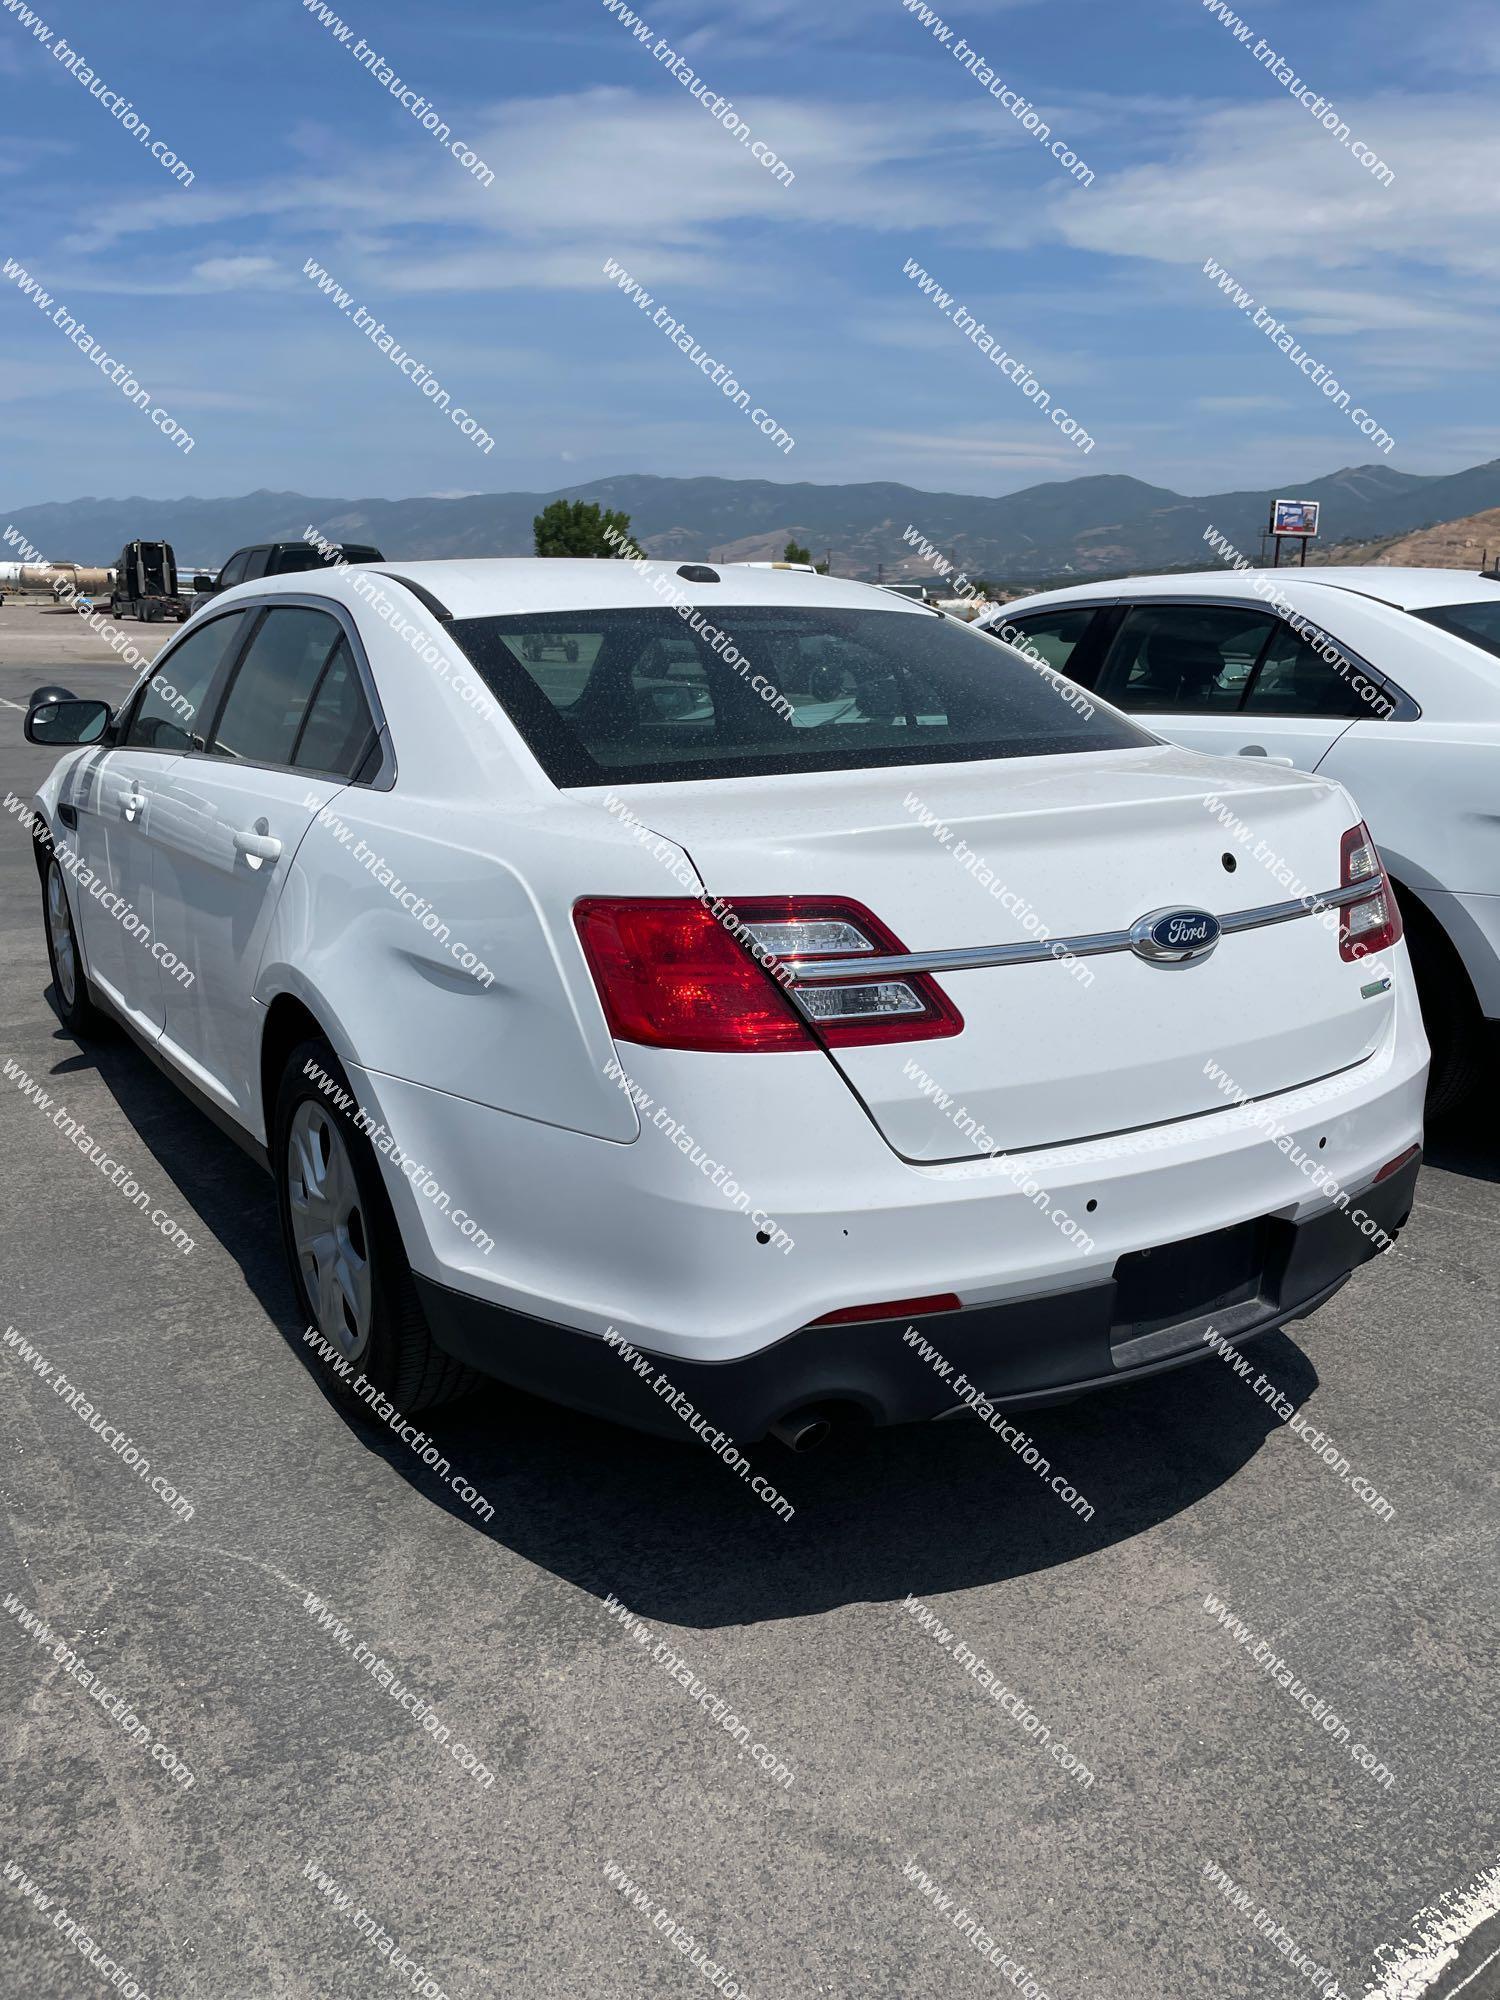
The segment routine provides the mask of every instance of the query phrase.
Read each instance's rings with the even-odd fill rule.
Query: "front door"
[[[231,613],[194,628],[162,656],[148,679],[121,711],[117,745],[81,761],[67,804],[76,812],[75,840],[83,867],[70,880],[70,897],[81,932],[87,969],[106,996],[138,1031],[154,1038],[161,1033],[164,1017],[160,959],[152,945],[184,955],[182,934],[162,936],[156,897],[157,836],[168,779],[200,738],[218,678],[234,652],[243,629],[243,614]]]
[[[243,1122],[251,1124],[259,1057],[259,1024],[253,995],[273,916],[300,844],[318,813],[353,776],[373,744],[375,731],[343,626],[329,611],[291,604],[264,611],[227,691],[204,752],[182,757],[173,769],[156,825],[156,893],[159,921],[191,939],[192,983],[166,980],[163,1050],[206,1093]]]

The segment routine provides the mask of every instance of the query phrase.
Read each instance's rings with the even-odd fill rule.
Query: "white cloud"
[[[264,256],[241,256],[204,260],[193,267],[191,275],[205,287],[211,289],[243,289],[250,280],[276,271],[278,267],[274,259]]]
[[[102,207],[63,241],[66,250],[94,254],[129,236],[262,227],[282,242],[294,217],[297,237],[352,289],[360,282],[395,290],[494,291],[526,286],[573,290],[598,285],[603,257],[613,254],[647,283],[745,284],[747,265],[729,249],[725,232],[743,227],[825,225],[881,232],[912,241],[942,231],[973,231],[990,222],[995,203],[973,168],[986,155],[1035,145],[1013,121],[995,118],[989,101],[843,105],[770,98],[736,99],[742,117],[798,172],[794,188],[782,187],[692,99],[674,91],[603,88],[546,100],[514,101],[478,120],[468,142],[496,169],[496,185],[488,191],[455,172],[439,147],[426,163],[385,147],[356,153],[326,134],[302,135],[308,168],[257,184],[175,189]],[[335,263],[340,245],[358,248],[348,269]]]
[[[1500,136],[1492,102],[1429,95],[1340,103],[1339,110],[1356,135],[1377,149],[1398,176],[1393,187],[1383,189],[1344,147],[1289,99],[1208,114],[1173,158],[1133,168],[1051,205],[1048,219],[1057,236],[1077,249],[1191,266],[1212,255],[1258,295],[1285,294],[1309,273],[1361,272],[1376,325],[1408,324],[1409,288],[1392,282],[1395,266],[1406,265],[1487,282],[1500,279]]]

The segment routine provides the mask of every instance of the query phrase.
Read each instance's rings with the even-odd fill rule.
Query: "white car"
[[[413,1409],[454,1389],[469,1367],[586,1409],[673,1434],[685,1399],[738,1437],[810,1441],[839,1419],[926,1420],[965,1405],[962,1378],[1009,1406],[1131,1380],[1202,1354],[1208,1328],[1243,1339],[1308,1313],[1406,1221],[1418,1168],[1427,1052],[1398,917],[1357,813],[1337,783],[1172,747],[1006,650],[884,590],[788,572],[565,559],[347,568],[231,588],[165,650],[119,711],[49,693],[27,712],[30,740],[74,747],[40,788],[38,855],[57,1008],[80,1035],[109,1014],[273,1173],[301,1309],[326,1342],[325,1364]],[[1216,796],[1255,824],[1309,888],[1296,898],[1236,855],[1207,803]],[[144,938],[84,884],[83,869],[131,908]]]
[[[1364,811],[1401,904],[1433,1054],[1429,1108],[1436,1116],[1468,1099],[1482,1071],[1484,1024],[1500,1018],[1500,579],[1457,570],[1366,567],[1299,567],[1139,577],[1070,587],[1014,601],[983,620],[984,630],[1013,639],[1166,736],[1200,750],[1287,763],[1341,781]]]

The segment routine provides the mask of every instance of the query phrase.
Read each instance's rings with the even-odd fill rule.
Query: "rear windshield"
[[[716,778],[1048,755],[1143,746],[1159,740],[1012,651],[949,620],[899,611],[758,607],[717,607],[695,633],[673,609],[658,607],[456,620],[450,628],[558,786]]]
[[[309,545],[290,545],[277,551],[272,560],[272,574],[287,574],[316,569],[341,560],[347,563],[359,563],[384,560],[377,549],[361,545],[347,544],[337,549],[330,549],[326,554]]]
[[[1469,604],[1447,605],[1416,611],[1413,615],[1479,647],[1494,656],[1500,657],[1500,596],[1494,599]]]

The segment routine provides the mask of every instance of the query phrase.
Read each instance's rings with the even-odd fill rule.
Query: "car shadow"
[[[751,1472],[779,1490],[795,1511],[788,1519],[685,1429],[682,1442],[638,1434],[489,1382],[421,1421],[452,1471],[495,1510],[487,1521],[385,1426],[333,1397],[310,1366],[308,1375],[358,1440],[433,1505],[542,1568],[597,1596],[612,1594],[640,1615],[696,1629],[810,1615],[847,1603],[933,1596],[1047,1570],[1119,1543],[1178,1515],[1234,1477],[1278,1426],[1277,1417],[1224,1363],[1205,1362],[1017,1418],[1038,1452],[1093,1510],[1077,1511],[997,1436],[973,1419],[877,1431],[798,1457],[770,1440],[746,1448]],[[93,1067],[146,1147],[232,1257],[285,1342],[308,1363],[295,1298],[284,1267],[270,1180],[123,1037],[79,1051],[60,1029],[56,1076]],[[1492,1129],[1480,1106],[1440,1131],[1428,1158],[1448,1170],[1499,1180]],[[1305,1402],[1319,1380],[1308,1357],[1285,1330],[1252,1344],[1247,1352],[1294,1404]]]

